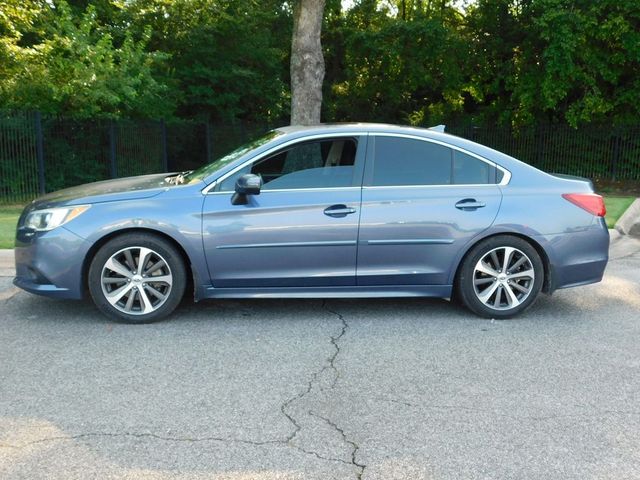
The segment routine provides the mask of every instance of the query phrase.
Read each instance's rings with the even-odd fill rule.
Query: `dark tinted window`
[[[480,184],[495,183],[495,168],[483,161],[459,151],[454,151],[453,178],[452,184]]]
[[[263,190],[314,188],[346,187],[352,185],[357,144],[354,138],[339,138],[335,139],[301,143],[279,152],[265,159],[259,160],[247,166],[224,180],[218,191],[233,191],[237,177],[247,173],[251,173],[262,176],[263,182]]]
[[[379,136],[375,140],[375,153],[373,177],[372,184],[376,186],[417,185],[442,185],[451,183],[451,174],[452,154],[451,149],[434,143],[411,139]]]

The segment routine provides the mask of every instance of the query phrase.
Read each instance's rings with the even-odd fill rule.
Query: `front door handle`
[[[343,204],[337,204],[326,208],[324,211],[325,215],[337,218],[342,218],[349,214],[352,214],[356,212],[355,208],[348,207]]]
[[[485,202],[479,202],[472,198],[466,198],[459,201],[455,204],[455,207],[461,210],[466,211],[472,211],[486,206]]]

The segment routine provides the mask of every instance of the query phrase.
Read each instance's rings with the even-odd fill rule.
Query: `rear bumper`
[[[557,289],[567,288],[594,283],[601,281],[608,261],[609,249],[609,233],[603,218],[598,218],[591,227],[583,231],[566,233],[554,235],[544,235],[535,238],[542,246],[547,254],[551,268],[551,276],[549,288],[549,294]]]
[[[81,299],[83,295],[83,263],[91,245],[78,236],[63,227],[60,227],[48,232],[31,233],[19,230],[16,239],[15,257],[16,273],[13,284],[31,293],[57,298],[74,299]]]

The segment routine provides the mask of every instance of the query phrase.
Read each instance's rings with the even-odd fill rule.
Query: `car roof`
[[[343,123],[323,123],[309,126],[297,125],[284,126],[276,129],[286,134],[300,133],[317,134],[338,132],[347,130],[350,131],[354,130],[358,131],[377,132],[402,133],[411,134],[424,134],[431,131],[426,128],[403,125],[398,125],[378,123],[352,122],[347,122]]]

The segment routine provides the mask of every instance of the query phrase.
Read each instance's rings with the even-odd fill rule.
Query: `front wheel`
[[[183,296],[186,284],[186,270],[181,256],[174,246],[162,238],[147,234],[133,233],[123,235],[110,240],[98,250],[91,263],[88,276],[89,290],[96,305],[103,313],[117,321],[127,323],[147,323],[156,321],[168,315],[176,308]]]
[[[463,261],[456,282],[457,293],[465,306],[480,316],[491,318],[504,318],[513,317],[532,305],[541,290],[544,278],[544,267],[539,254],[530,244],[521,238],[505,235],[501,235],[484,240],[470,250]]]

